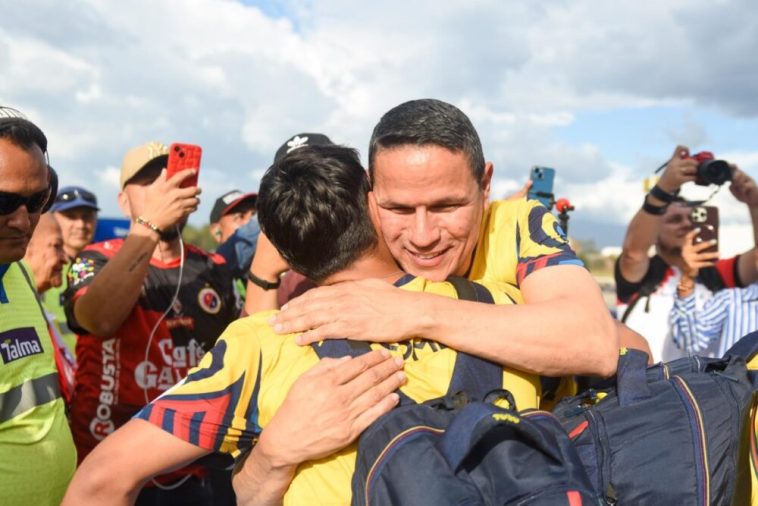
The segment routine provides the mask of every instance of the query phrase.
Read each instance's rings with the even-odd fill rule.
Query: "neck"
[[[166,263],[170,262],[179,258],[181,254],[181,249],[179,239],[175,238],[167,241],[165,240],[160,240],[153,252],[152,257],[154,259]]]
[[[677,267],[681,269],[686,265],[681,255],[681,248],[664,248],[659,245],[655,248],[658,254],[667,264]]]
[[[329,285],[346,281],[354,281],[371,278],[384,280],[389,283],[393,283],[402,277],[404,273],[397,265],[388,252],[384,251],[380,248],[376,248],[367,252],[345,269],[325,279],[322,285]]]
[[[78,254],[80,250],[75,249],[64,245],[64,252],[68,261],[71,262],[75,259]]]

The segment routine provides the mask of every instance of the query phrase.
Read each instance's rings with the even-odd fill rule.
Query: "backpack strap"
[[[646,375],[648,357],[646,353],[633,349],[627,349],[620,354],[617,372],[617,393],[620,406],[626,406],[631,405],[640,400],[650,398],[651,394]]]
[[[487,360],[464,353],[458,351],[455,365],[447,395],[450,396],[463,391],[472,399],[481,400],[491,391],[502,388],[502,367]],[[339,358],[347,355],[356,357],[372,351],[368,342],[343,339],[334,339],[310,344],[320,358]],[[479,302],[494,303],[491,293],[483,286],[461,277],[450,277],[447,281],[455,288],[459,299]],[[401,404],[405,404],[404,394],[397,392],[401,394]]]
[[[448,395],[453,395],[459,392],[464,392],[476,400],[482,400],[491,391],[502,388],[502,367],[490,361],[462,352],[458,352],[455,366],[448,391]],[[447,280],[456,290],[459,299],[479,302],[494,303],[491,293],[483,286],[461,277],[451,276]]]

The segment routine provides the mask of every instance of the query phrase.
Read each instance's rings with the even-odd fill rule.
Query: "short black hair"
[[[377,235],[368,213],[367,193],[370,187],[366,173],[360,162],[357,151],[351,148],[334,145],[313,145],[297,149],[273,164],[262,178],[257,199],[258,219],[262,230],[292,269],[317,282],[321,282],[326,278],[348,267],[364,253],[377,245]]]
[[[6,139],[15,145],[27,151],[31,150],[33,146],[39,147],[43,154],[47,152],[47,138],[40,128],[30,121],[26,119],[18,117],[0,117],[0,138]]]
[[[428,145],[435,145],[446,148],[451,151],[465,153],[474,178],[481,186],[485,165],[485,161],[479,136],[469,118],[457,107],[437,99],[419,99],[402,103],[385,113],[374,128],[369,145],[369,175],[373,184],[375,157],[379,150],[407,145],[423,146]]]

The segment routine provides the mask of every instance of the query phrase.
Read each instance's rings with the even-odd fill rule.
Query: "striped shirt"
[[[678,347],[690,353],[698,353],[708,349],[716,351],[716,356],[721,357],[735,342],[748,333],[758,330],[758,283],[754,283],[744,288],[725,289],[717,292],[699,311],[696,307],[694,294],[684,298],[676,297],[670,316],[670,321],[674,340]]]

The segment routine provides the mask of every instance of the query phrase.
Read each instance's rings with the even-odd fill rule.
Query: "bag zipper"
[[[696,453],[695,466],[696,472],[697,494],[697,504],[708,506],[710,499],[710,473],[709,469],[707,444],[704,429],[701,409],[687,383],[681,376],[676,375],[672,377],[672,383],[682,400],[689,415],[690,422]]]

